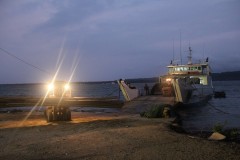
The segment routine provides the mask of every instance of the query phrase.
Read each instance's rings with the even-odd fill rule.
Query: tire
[[[47,122],[52,122],[53,121],[53,117],[52,110],[51,109],[47,109],[46,114],[46,118]]]
[[[58,110],[59,109],[54,106],[53,115],[53,121],[58,121],[59,119],[58,111],[59,112]]]
[[[66,121],[67,121],[67,109],[65,107],[63,110],[63,119],[61,120]]]
[[[66,121],[71,121],[71,112],[69,108],[66,110]]]
[[[60,119],[61,121],[65,121],[66,109],[63,107],[61,107],[60,112]]]

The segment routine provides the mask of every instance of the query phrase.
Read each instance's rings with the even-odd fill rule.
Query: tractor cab
[[[48,97],[51,98],[58,98],[56,97],[60,98],[62,97],[65,98],[70,98],[71,96],[71,88],[69,83],[64,81],[55,81],[57,82],[50,83],[48,86]]]

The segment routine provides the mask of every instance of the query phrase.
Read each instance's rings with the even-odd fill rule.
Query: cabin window
[[[201,82],[199,81],[202,81],[198,78],[190,78],[190,84],[200,84]]]
[[[191,72],[193,69],[194,71],[194,67],[190,67]]]
[[[188,70],[191,71],[196,71],[200,70],[201,72],[202,68],[197,66],[195,67],[188,67]],[[187,68],[186,67],[186,69],[187,69]]]
[[[175,69],[178,71],[187,71],[189,69],[186,67],[179,67]]]

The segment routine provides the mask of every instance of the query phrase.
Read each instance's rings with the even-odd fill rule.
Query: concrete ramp
[[[173,105],[174,103],[174,97],[165,97],[158,95],[153,95],[151,96],[142,96],[135,99],[129,102],[127,102],[123,105],[122,110],[124,112],[134,114],[138,114],[149,109],[154,105],[158,105],[165,104]]]

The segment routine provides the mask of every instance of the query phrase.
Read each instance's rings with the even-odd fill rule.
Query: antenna
[[[192,64],[192,50],[190,46],[189,47],[189,52],[188,61],[188,65]]]
[[[174,42],[174,38],[173,40],[173,63],[175,60],[175,52],[174,47],[175,49]]]
[[[180,54],[181,66],[182,64],[182,55],[181,42],[181,28],[180,31]]]
[[[203,45],[203,54],[202,61],[204,61],[205,53],[205,45]]]

